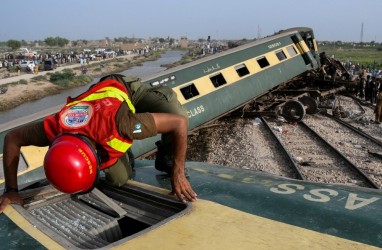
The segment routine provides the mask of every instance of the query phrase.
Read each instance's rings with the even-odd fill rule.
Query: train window
[[[221,73],[220,73],[216,75],[211,77],[210,78],[211,81],[216,88],[227,83],[224,77]]]
[[[288,52],[291,57],[295,56],[297,53],[294,47],[292,46],[293,45],[289,46],[286,48]]]
[[[262,57],[258,59],[257,60],[258,63],[261,68],[262,68],[266,67],[270,65],[268,61],[265,56],[263,57]]]
[[[249,74],[249,71],[245,64],[241,64],[236,66],[235,65],[235,69],[237,73],[240,77],[242,77]]]
[[[284,52],[282,51],[284,50],[279,50],[275,52],[276,55],[279,60],[280,61],[281,61],[287,58]]]
[[[187,100],[194,97],[199,95],[199,93],[195,85],[193,83],[180,89],[181,92],[186,100]]]

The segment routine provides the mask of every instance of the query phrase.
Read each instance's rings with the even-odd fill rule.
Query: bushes
[[[85,75],[76,76],[71,69],[64,69],[64,70],[60,72],[52,73],[50,76],[50,81],[54,84],[65,88],[69,87],[73,87],[88,83],[92,81],[92,77]]]
[[[45,75],[38,75],[34,77],[33,76],[32,81],[38,82],[36,81],[42,81],[47,80],[47,76]]]
[[[20,84],[22,84],[27,85],[28,83],[28,81],[24,79],[22,79],[17,82]]]

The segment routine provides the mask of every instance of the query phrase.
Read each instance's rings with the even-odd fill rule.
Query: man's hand
[[[167,114],[152,113],[153,118],[154,118],[158,133],[171,133],[173,137],[173,154],[174,154],[171,183],[172,185],[172,194],[176,194],[179,199],[183,202],[190,201],[197,201],[196,194],[192,189],[190,184],[186,178],[184,171],[186,154],[187,146],[187,129],[188,123],[187,118],[179,115]]]
[[[197,195],[193,190],[187,179],[184,174],[179,174],[173,173],[171,178],[172,190],[171,194],[175,194],[178,198],[178,199],[184,203],[187,201],[193,202],[197,200]]]
[[[24,202],[23,201],[19,195],[18,192],[11,191],[11,192],[6,193],[1,196],[0,199],[0,214],[3,212],[8,204],[18,204],[22,206],[24,206]]]

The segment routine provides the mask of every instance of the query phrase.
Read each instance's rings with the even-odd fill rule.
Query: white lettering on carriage
[[[270,49],[275,48],[281,46],[281,42],[278,42],[268,45],[269,50]]]
[[[311,194],[304,194],[303,197],[307,200],[315,202],[329,202],[330,200],[330,196],[334,197],[338,195],[338,192],[334,190],[328,189],[315,189],[310,191]],[[328,195],[322,194],[324,193],[328,193]]]
[[[203,69],[203,73],[209,73],[214,71],[220,69],[220,66],[217,62],[216,65],[207,66],[207,68],[205,69]]]
[[[367,198],[361,198],[356,195],[358,194],[350,193],[347,200],[345,207],[345,208],[350,210],[354,210],[372,203],[380,199],[380,198],[375,197]],[[357,202],[358,202],[358,204],[354,204]]]
[[[204,106],[203,105],[199,105],[201,106],[196,107],[193,109],[188,110],[188,117],[190,118],[194,116],[199,115],[201,113],[205,112]]]
[[[377,197],[372,197],[364,198],[360,197],[359,194],[354,193],[350,193],[345,197],[340,197],[334,200],[332,198],[339,196],[339,192],[335,190],[331,189],[326,189],[320,188],[322,189],[316,188],[318,189],[311,189],[308,194],[302,194],[302,196],[305,200],[313,202],[320,202],[324,203],[332,201],[333,202],[341,202],[346,199],[345,209],[350,210],[355,210],[364,207],[373,203],[381,199]],[[284,195],[297,195],[296,191],[301,191],[305,190],[305,186],[297,184],[286,183],[280,184],[276,187],[269,188],[271,192]]]

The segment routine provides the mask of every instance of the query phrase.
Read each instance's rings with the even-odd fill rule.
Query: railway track
[[[327,115],[316,115],[304,120],[305,122],[314,128],[320,136],[327,140],[351,162],[356,166],[374,182],[378,188],[382,188],[382,161],[379,155],[382,151],[382,142],[371,135],[362,131],[359,129],[340,119]],[[341,136],[333,136],[334,133],[341,134]]]
[[[366,173],[351,161],[348,157],[340,151],[326,139],[319,134],[307,124],[303,122],[293,124],[288,130],[282,130],[278,127],[276,122],[265,119],[264,121],[271,127],[274,129],[279,129],[279,133],[275,133],[290,156],[292,161],[296,163],[296,169],[302,174],[302,178],[310,181],[330,183],[343,183],[349,185],[353,185],[372,188],[377,188],[379,187],[369,175],[369,172]]]
[[[337,118],[329,114],[306,115],[304,119],[305,124],[294,124],[278,120],[273,117],[268,117],[261,123],[257,117],[244,117],[231,114],[218,120],[211,126],[203,128],[190,137],[187,160],[200,161],[236,168],[252,169],[290,178],[307,180],[315,182],[332,183],[337,183],[378,189],[382,187],[382,148],[381,143],[382,131],[378,125],[371,122],[372,108],[363,105],[350,97],[341,98],[341,102],[350,115],[346,118]],[[309,127],[316,132],[309,132]]]

